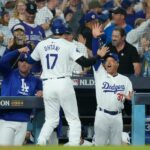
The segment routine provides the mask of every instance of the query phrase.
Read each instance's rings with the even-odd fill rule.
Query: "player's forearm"
[[[37,62],[38,61],[35,61],[30,55],[27,60],[27,61],[29,64],[33,64]]]
[[[100,39],[96,38],[92,38],[92,52],[94,56],[96,55],[99,48],[99,41],[98,40]]]
[[[95,57],[87,58],[83,56],[76,60],[77,63],[83,67],[89,67],[93,65],[98,61],[96,60],[100,60],[100,56],[96,55]]]
[[[8,63],[13,59],[18,57],[20,53],[19,52],[18,50],[14,50],[14,51],[9,52],[5,55],[3,56],[1,60],[3,64],[4,63]]]

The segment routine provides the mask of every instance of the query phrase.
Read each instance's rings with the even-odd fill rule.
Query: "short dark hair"
[[[118,26],[116,27],[115,27],[113,31],[119,31],[121,36],[121,37],[126,36],[126,32],[125,32],[124,28]]]

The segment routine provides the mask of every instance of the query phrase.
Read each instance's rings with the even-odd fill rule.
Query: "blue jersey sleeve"
[[[100,39],[98,38],[93,38],[92,41],[92,50],[93,56],[96,56],[97,54],[98,49],[102,46],[102,43],[100,43]],[[96,71],[99,67],[101,63],[101,62],[100,58],[93,66],[94,66],[94,67]]]
[[[33,59],[32,58],[29,54],[28,57],[27,61],[29,64],[33,64],[37,62],[39,61],[36,61]]]
[[[5,65],[0,59],[0,74],[2,74],[4,76],[8,75],[11,71],[10,65],[9,67],[6,63]]]
[[[5,64],[9,64],[9,63],[12,59],[17,58],[20,54],[18,50],[14,50],[10,52],[9,52],[2,57],[1,61]]]

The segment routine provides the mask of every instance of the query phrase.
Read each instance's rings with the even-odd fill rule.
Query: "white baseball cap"
[[[23,25],[19,24],[18,24],[14,26],[12,30],[13,32],[20,29],[20,30],[25,31],[25,29]]]

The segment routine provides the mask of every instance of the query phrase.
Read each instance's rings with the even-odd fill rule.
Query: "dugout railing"
[[[135,145],[144,145],[145,143],[145,130],[146,114],[146,105],[150,105],[150,93],[134,93],[134,95],[132,101],[132,144]]]

